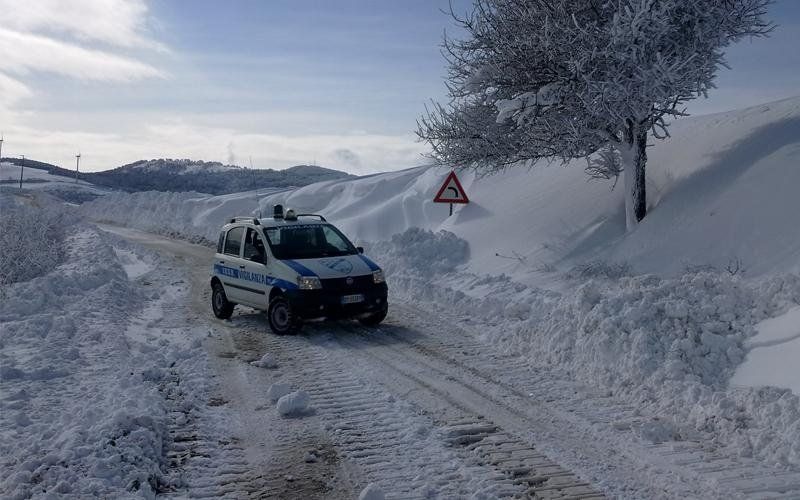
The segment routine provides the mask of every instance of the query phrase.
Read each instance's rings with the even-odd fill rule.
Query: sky
[[[101,171],[146,158],[187,158],[263,168],[285,168],[299,164],[315,164],[361,174],[405,168],[425,163],[426,145],[415,139],[416,120],[431,100],[444,101],[446,67],[439,48],[444,31],[455,32],[446,0],[241,0],[222,2],[211,0],[0,0],[0,130],[4,137],[2,156],[24,156],[70,168],[81,152],[81,171]],[[746,40],[728,49],[727,58],[732,69],[719,72],[716,91],[688,106],[693,115],[739,108],[800,94],[800,0],[776,0],[768,17],[780,25],[769,39]],[[456,11],[467,11],[470,0],[454,0]]]

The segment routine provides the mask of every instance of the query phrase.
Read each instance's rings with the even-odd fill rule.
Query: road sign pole
[[[449,205],[449,216],[452,216],[453,214],[453,205],[451,202]]]

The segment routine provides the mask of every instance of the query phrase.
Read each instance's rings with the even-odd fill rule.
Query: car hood
[[[353,255],[307,259],[285,260],[281,261],[303,276],[316,276],[322,279],[337,278],[349,276],[359,276],[369,274],[376,270],[380,269],[377,265],[368,258],[361,254]]]

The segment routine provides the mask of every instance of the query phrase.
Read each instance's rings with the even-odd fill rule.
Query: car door
[[[241,270],[240,277],[242,281],[241,293],[244,301],[256,307],[263,309],[267,308],[267,298],[269,294],[269,278],[267,270],[267,254],[263,237],[258,229],[248,226],[244,237],[242,257],[240,266]]]
[[[215,270],[224,286],[226,295],[229,301],[236,303],[241,302],[245,297],[242,290],[242,283],[240,271],[244,269],[241,257],[243,236],[245,231],[243,226],[237,226],[228,230],[225,236],[222,253],[218,255],[217,262],[215,262]]]

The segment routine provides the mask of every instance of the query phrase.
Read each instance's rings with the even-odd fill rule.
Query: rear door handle
[[[245,269],[246,266],[244,265],[240,265],[239,268],[241,269]]]
[[[221,264],[225,264],[225,261],[224,260],[220,260],[219,263]]]

